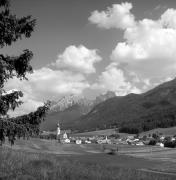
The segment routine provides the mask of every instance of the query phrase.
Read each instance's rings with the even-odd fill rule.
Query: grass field
[[[100,130],[88,132],[80,133],[73,134],[72,136],[79,137],[86,137],[89,136],[87,137],[94,136],[102,136],[100,135],[108,136],[114,134],[116,134],[115,129],[106,129],[104,130]],[[129,136],[132,134],[122,133],[118,133],[120,136],[121,137],[123,137],[121,138]]]
[[[100,130],[88,132],[80,133],[73,134],[73,136],[78,136],[76,137],[81,136],[94,136],[103,135],[107,135],[107,136],[115,133],[115,129],[106,129],[104,130]]]
[[[11,148],[7,142],[4,147],[0,147],[0,179],[43,179],[80,180],[88,179],[93,180],[113,180],[117,179],[122,180],[153,180],[176,179],[176,150],[172,149],[146,146],[134,146],[124,145],[118,146],[119,150],[118,154],[114,155],[109,155],[101,151],[102,145],[94,144],[85,145],[65,144],[59,144],[55,141],[35,139],[30,139],[29,141],[21,140],[17,140],[15,145]],[[106,144],[107,148],[111,148],[112,147]]]
[[[157,133],[161,133],[166,136],[172,136],[176,135],[176,127],[171,127],[169,128],[159,128],[144,132],[140,133],[140,136],[148,135],[150,134]],[[104,130],[100,130],[88,132],[74,134],[73,136],[79,137],[80,136],[85,136],[83,137],[90,136],[96,136],[103,135],[107,136],[115,133],[115,129],[106,129]],[[132,134],[122,133],[118,133],[122,138],[130,135]]]

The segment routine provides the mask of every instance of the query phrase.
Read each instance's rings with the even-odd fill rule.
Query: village
[[[65,144],[92,144],[101,144],[128,145],[144,146],[148,145],[155,146],[174,148],[176,147],[176,136],[166,136],[161,133],[157,132],[152,134],[145,135],[127,134],[117,133],[115,130],[113,134],[107,135],[82,135],[71,133],[71,131],[69,130],[61,130],[60,124],[58,122],[57,127],[57,131],[55,132],[50,132],[44,131],[40,134],[40,138],[43,139],[54,139],[58,141],[58,143]]]

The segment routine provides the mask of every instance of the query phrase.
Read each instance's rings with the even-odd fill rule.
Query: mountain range
[[[101,94],[101,95],[96,97],[94,100],[90,100],[82,96],[76,95],[70,94],[72,95],[65,96],[57,101],[52,101],[51,103],[51,107],[49,113],[47,114],[45,119],[46,119],[41,125],[41,130],[55,130],[58,122],[60,123],[63,129],[68,129],[68,128],[75,120],[88,113],[93,107],[102,102],[110,98],[115,97],[115,93],[110,91],[109,91],[105,94]]]
[[[106,100],[98,104],[87,114],[77,119],[71,127],[72,129],[76,129],[80,131],[89,131],[97,129],[103,129],[113,127],[118,127],[120,132],[134,133],[138,133],[144,131],[150,130],[156,128],[164,128],[174,126],[176,125],[176,79],[164,83],[145,93],[139,94],[129,94],[125,96],[117,97],[117,96]]]
[[[91,101],[84,98],[75,98],[75,96],[65,97],[57,102],[53,102],[53,107],[48,115],[47,114],[46,120],[43,124],[44,129],[56,129],[56,125],[59,120],[63,129],[70,129],[81,132],[86,131],[90,131],[98,129],[105,129],[115,127],[119,128],[119,132],[134,133],[138,133],[156,128],[164,128],[169,127],[176,126],[176,79],[172,80],[164,83],[144,93],[140,94],[129,94],[125,96],[116,96],[111,91],[104,95],[102,95]]]

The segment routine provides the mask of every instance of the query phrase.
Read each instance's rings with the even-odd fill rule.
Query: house
[[[71,142],[70,139],[69,140],[68,138],[61,141],[65,144],[67,144]]]
[[[160,139],[162,141],[164,141],[165,137],[166,136],[161,136]]]
[[[131,135],[126,138],[132,140],[135,138],[133,137],[135,136]]]
[[[136,145],[139,146],[143,146],[144,144],[144,143],[140,141],[141,142],[137,142]]]
[[[164,147],[164,144],[162,143],[156,143],[156,146]]]
[[[79,139],[77,139],[76,142],[76,144],[82,144],[82,141]]]
[[[87,140],[85,140],[86,145],[87,144],[91,144],[91,141]]]
[[[176,140],[173,136],[171,139],[171,141],[175,141]]]
[[[107,138],[107,135],[105,139],[99,139],[97,140],[98,144],[111,144],[111,140]]]
[[[64,132],[63,137],[63,139],[67,139],[68,137],[66,132]]]

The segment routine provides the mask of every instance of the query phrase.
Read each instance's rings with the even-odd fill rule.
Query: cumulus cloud
[[[132,4],[127,2],[119,4],[113,4],[112,7],[108,7],[107,11],[100,11],[102,12],[96,11],[98,10],[92,12],[91,16],[89,17],[89,21],[94,24],[97,24],[98,27],[107,28],[105,29],[114,28],[118,28],[125,29],[129,27],[133,27],[135,24],[135,19],[133,15],[130,11],[132,8]]]
[[[167,20],[166,15],[169,11],[162,15],[160,20],[156,21],[146,19],[139,21],[135,28],[127,28],[124,34],[125,42],[121,42],[117,44],[116,48],[112,52],[111,59],[115,61],[120,63],[124,63],[124,62],[128,64],[128,68],[135,72],[144,78],[157,78],[161,77],[161,78],[169,76],[176,70],[176,31],[173,26],[175,26],[173,21],[169,21],[166,23]]]
[[[5,84],[5,89],[8,90],[16,88],[16,89],[21,90],[24,94],[24,98],[23,96],[22,101],[25,103],[14,113],[19,114],[23,114],[28,112],[28,113],[34,110],[40,105],[42,105],[44,101],[48,100],[56,100],[60,98],[65,95],[72,94],[80,94],[82,93],[84,89],[89,87],[89,83],[88,83],[83,75],[78,73],[74,73],[67,71],[51,70],[53,69],[47,68],[42,68],[38,70],[35,70],[33,74],[29,74],[27,75],[28,81],[21,81],[17,78],[11,79]]]
[[[36,70],[31,74],[27,74],[28,81],[21,81],[17,78],[11,79],[4,85],[6,90],[14,89],[21,90],[25,95],[20,99],[25,103],[14,111],[15,112],[9,111],[10,115],[14,116],[23,114],[28,113],[37,109],[37,107],[43,105],[43,102],[47,100],[58,100],[62,97],[66,95],[74,94],[81,95],[85,89],[90,87],[89,83],[84,75],[85,74],[89,74],[97,72],[94,66],[97,62],[101,61],[101,57],[97,54],[97,50],[93,49],[89,49],[82,45],[78,46],[79,47],[73,46],[68,46],[62,54],[58,55],[58,59],[51,65],[55,65],[59,68],[54,70],[49,67],[44,67],[40,69]]]
[[[171,28],[176,29],[176,10],[174,9],[168,9],[168,11],[167,9],[163,15],[161,15],[161,20],[160,21],[163,26],[163,27],[167,28]]]
[[[128,3],[123,3],[121,4],[115,4],[112,8],[108,8],[108,12],[102,11],[103,12],[94,11],[89,19],[93,23],[105,28],[119,28],[124,30],[124,41],[118,42],[115,48],[112,52],[111,57],[112,60],[120,64],[124,64],[125,67],[130,71],[135,72],[140,79],[150,79],[148,80],[157,79],[164,79],[173,76],[176,70],[176,9],[169,9],[164,12],[158,20],[146,19],[139,20],[135,20],[135,16],[129,11],[132,9],[132,4]],[[127,16],[131,23],[127,23],[123,24],[123,20]],[[124,11],[119,11],[121,7]],[[119,16],[122,21],[119,21]]]
[[[26,95],[22,98],[21,99],[23,102],[23,104],[17,108],[16,107],[15,111],[10,110],[8,113],[11,117],[19,116],[22,115],[27,114],[36,110],[38,107],[43,105],[43,102],[42,102],[35,100],[30,99],[26,98],[29,96]]]
[[[99,76],[98,83],[96,83],[91,87],[94,89],[99,89],[102,91],[108,91],[108,90],[116,92],[116,95],[121,96],[126,95],[130,93],[136,93],[136,94],[140,93],[140,90],[129,82],[126,77],[123,70],[119,68],[117,64],[113,63],[106,67],[106,68],[104,72]]]
[[[93,49],[89,49],[82,45],[81,45],[77,47],[73,45],[68,47],[67,47],[63,53],[59,55],[58,54],[58,58],[55,64],[56,64],[57,67],[60,68],[68,69],[72,71],[76,71],[87,74],[95,73],[96,71],[94,64],[101,61],[103,59],[97,54],[97,50]]]

